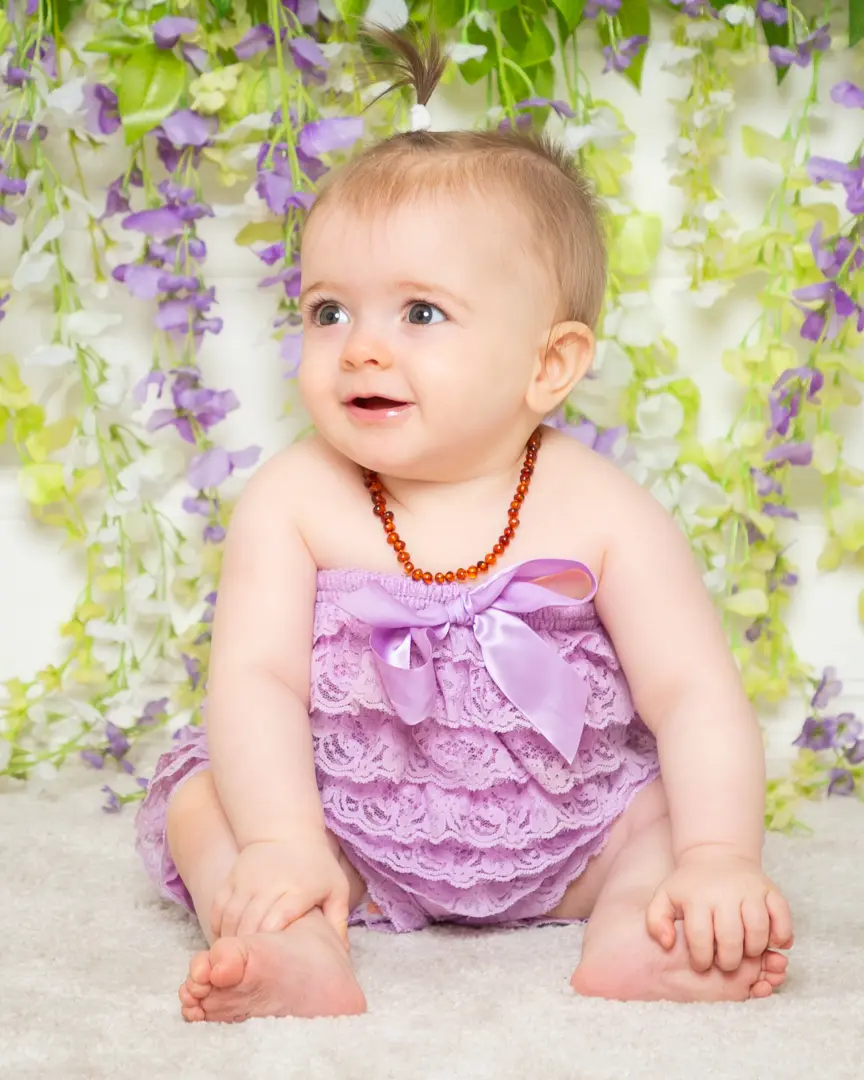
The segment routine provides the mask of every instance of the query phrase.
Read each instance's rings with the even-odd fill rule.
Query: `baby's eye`
[[[434,305],[424,302],[418,302],[411,303],[409,308],[408,317],[408,321],[416,325],[427,325],[446,320],[447,317],[442,310]]]
[[[331,302],[327,302],[318,306],[313,314],[313,319],[318,325],[325,326],[335,325],[342,321],[348,321],[347,313],[338,304]],[[339,318],[344,315],[344,319]]]

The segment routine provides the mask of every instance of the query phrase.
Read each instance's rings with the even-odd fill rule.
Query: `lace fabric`
[[[370,628],[339,605],[344,596],[374,581],[414,611],[432,603],[453,604],[461,590],[457,585],[428,586],[400,577],[352,571],[320,571],[315,612],[310,713],[317,778],[327,824],[365,881],[379,913],[362,904],[352,915],[352,922],[389,930],[415,930],[443,918],[473,924],[518,924],[543,918],[605,844],[610,828],[636,793],[659,774],[655,741],[635,713],[626,678],[591,600],[537,610],[520,616],[541,640],[578,673],[588,690],[581,741],[572,764],[563,758],[504,695],[489,674],[470,622],[450,625],[434,646],[431,660],[438,689],[433,712],[418,724],[407,725],[389,704],[370,645]],[[138,817],[138,850],[162,894],[192,906],[164,844],[164,816],[172,790],[208,762],[204,731],[187,729],[177,747],[161,758]]]

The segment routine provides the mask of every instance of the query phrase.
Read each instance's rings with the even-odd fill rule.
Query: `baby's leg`
[[[168,806],[167,833],[168,847],[182,879],[191,894],[203,933],[211,947],[192,958],[187,980],[179,989],[183,1017],[188,1020],[236,1021],[255,1016],[328,1016],[365,1012],[365,998],[353,974],[348,955],[336,931],[317,908],[279,933],[224,937],[214,941],[209,919],[213,899],[232,867],[239,851],[229,823],[224,813],[209,770],[201,770],[177,789]],[[351,883],[350,907],[359,902],[366,890],[361,878],[342,856],[341,860]]]
[[[785,978],[786,958],[770,949],[757,958],[744,958],[737,971],[726,973],[715,966],[703,974],[692,970],[688,949],[679,923],[676,944],[668,952],[647,934],[646,911],[657,888],[674,868],[670,822],[667,813],[655,814],[651,799],[630,805],[638,814],[641,806],[646,812],[640,822],[638,815],[625,822],[624,841],[611,860],[586,926],[581,959],[570,984],[581,995],[624,1000],[657,1000],[694,1001],[735,1000],[768,996]]]

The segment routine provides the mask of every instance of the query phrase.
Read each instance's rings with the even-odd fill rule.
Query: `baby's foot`
[[[182,1016],[188,1021],[238,1022],[253,1017],[282,1016],[310,1017],[352,1015],[366,1012],[366,1001],[353,973],[346,950],[335,930],[317,908],[281,932],[217,939],[209,950],[198,953],[191,961],[187,980],[179,989]]]
[[[611,941],[591,940],[571,980],[571,986],[580,995],[622,1000],[664,1000],[685,1002],[733,1001],[767,997],[785,981],[787,962],[786,956],[768,949],[758,958],[745,958],[734,972],[725,972],[715,966],[702,974],[691,967],[689,952],[680,925],[676,923],[676,942],[671,950],[665,951],[646,933],[643,915],[640,926],[635,920],[630,928],[622,927],[622,935]]]

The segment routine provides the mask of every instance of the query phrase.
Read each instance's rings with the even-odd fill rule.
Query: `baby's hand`
[[[227,878],[216,894],[211,910],[211,927],[215,937],[222,937],[280,931],[318,906],[348,947],[347,928],[349,900],[349,881],[324,834],[301,835],[289,842],[265,841],[248,844],[239,854]]]
[[[768,947],[790,948],[793,938],[791,914],[787,903],[756,861],[713,847],[705,847],[684,854],[672,874],[661,884],[648,907],[647,924],[649,933],[663,947],[669,949],[676,943],[675,920],[682,918],[693,969],[706,972],[715,963],[726,972],[736,971],[744,956],[758,958]]]

